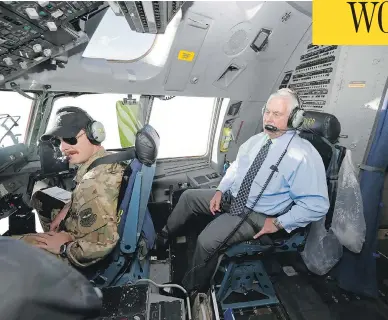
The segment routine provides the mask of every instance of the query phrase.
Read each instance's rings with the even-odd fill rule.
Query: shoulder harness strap
[[[102,157],[95,160],[90,164],[86,172],[87,172],[99,165],[104,164],[118,163],[124,161],[131,160],[137,157],[136,156],[135,148],[133,147],[122,151]]]

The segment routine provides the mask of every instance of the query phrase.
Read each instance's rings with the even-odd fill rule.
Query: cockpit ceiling
[[[259,102],[274,85],[294,50],[302,42],[308,44],[312,18],[301,12],[302,3],[298,8],[293,7],[297,2],[275,1],[271,2],[259,1],[252,2],[238,1],[227,2],[205,1],[179,3],[156,10],[155,2],[151,2],[153,17],[167,10],[166,29],[161,25],[156,31],[151,29],[152,14],[146,10],[147,2],[136,3],[137,15],[143,10],[148,28],[143,25],[140,31],[133,27],[116,2],[89,2],[90,11],[81,10],[76,18],[62,18],[66,9],[51,9],[50,17],[36,18],[52,3],[48,2],[12,2],[0,3],[0,23],[6,9],[9,17],[16,17],[37,33],[26,40],[22,40],[13,47],[3,47],[0,34],[0,51],[5,50],[0,61],[0,87],[13,90],[17,87],[25,91],[44,90],[55,91],[113,93],[129,93],[159,95],[215,97],[225,97],[237,100],[248,99]],[[57,31],[50,31],[48,23],[53,13],[55,18]],[[74,6],[73,2],[55,2],[56,8],[62,3],[67,7]],[[24,25],[14,25],[17,30],[23,29]],[[130,2],[124,2],[125,6],[129,6]],[[22,48],[30,50],[25,53]],[[26,7],[27,3],[34,7]]]
[[[287,3],[300,12],[311,18],[312,16],[312,1],[287,1]]]

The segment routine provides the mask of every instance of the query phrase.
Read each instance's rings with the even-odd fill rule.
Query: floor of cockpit
[[[383,258],[377,260],[378,278],[380,289],[380,298],[376,300],[347,292],[339,288],[334,280],[329,277],[323,277],[315,276],[308,272],[300,256],[295,253],[284,253],[266,261],[265,266],[273,284],[277,295],[281,303],[277,306],[260,308],[253,310],[239,310],[234,312],[235,319],[264,320],[280,319],[295,320],[323,320],[330,319],[337,320],[359,319],[378,320],[388,319],[388,259]],[[172,250],[172,256],[173,282],[179,282],[187,269],[194,251],[196,238],[196,233],[185,230],[186,243],[175,244]],[[283,270],[284,265],[295,269],[295,275],[287,275]],[[388,258],[388,239],[383,245]]]

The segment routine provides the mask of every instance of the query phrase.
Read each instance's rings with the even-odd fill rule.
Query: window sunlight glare
[[[195,156],[202,156],[206,154],[212,119],[212,116],[215,104],[215,98],[189,97],[176,97],[165,102],[155,97],[149,122],[157,131],[160,136],[160,146],[158,158],[190,157]]]

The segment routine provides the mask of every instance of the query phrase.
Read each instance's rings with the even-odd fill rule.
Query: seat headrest
[[[341,126],[339,121],[334,115],[326,113],[313,111],[305,111],[304,121],[300,129],[303,132],[312,132],[325,138],[329,140],[333,144],[337,142],[341,131]]]
[[[136,135],[135,148],[137,157],[141,163],[146,164],[144,165],[150,166],[155,162],[157,158],[160,141],[159,135],[153,127],[148,124],[138,131]]]

